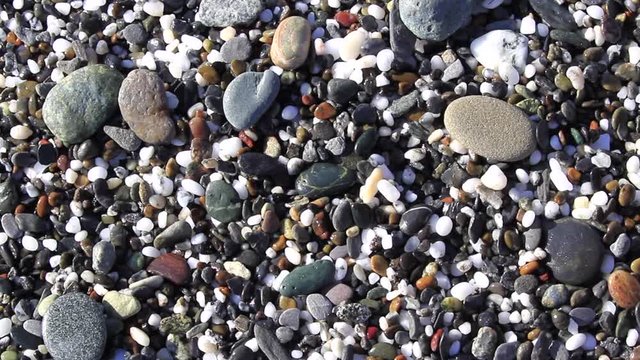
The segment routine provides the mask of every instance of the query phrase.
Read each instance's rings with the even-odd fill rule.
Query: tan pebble
[[[366,180],[364,185],[360,189],[359,197],[364,203],[368,203],[372,201],[375,197],[378,191],[377,186],[378,182],[383,179],[383,172],[382,168],[378,167],[379,168],[374,169]]]

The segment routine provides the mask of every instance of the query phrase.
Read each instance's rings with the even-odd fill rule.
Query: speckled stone
[[[474,6],[472,0],[398,0],[400,16],[403,22],[410,31],[419,38],[437,41],[443,41],[468,22],[470,18]]]
[[[102,356],[106,341],[106,324],[101,305],[91,300],[87,295],[80,293],[75,293],[62,296],[56,299],[45,314],[43,322],[43,336],[45,345],[54,359],[67,360],[99,360]]]
[[[492,160],[511,162],[521,160],[529,156],[536,148],[535,130],[533,124],[520,109],[501,100],[485,96],[467,96],[453,101],[447,108],[444,115],[444,123],[451,136],[472,152]]]
[[[58,83],[48,94],[42,108],[42,115],[45,123],[49,129],[66,144],[72,144],[79,143],[91,136],[112,116],[118,111],[118,92],[124,77],[118,71],[105,65],[91,65],[75,71]]]
[[[546,223],[547,231],[547,241],[546,248],[548,261],[547,265],[551,270],[555,278],[560,282],[572,285],[581,285],[590,282],[599,272],[604,252],[600,234],[585,223],[569,217],[555,222]]]
[[[248,24],[255,20],[263,8],[262,0],[238,0],[234,1],[222,0],[203,0],[200,4],[198,15],[203,25],[210,27],[221,27],[232,26],[241,24],[243,25]]]
[[[283,20],[278,26],[275,32],[270,52],[271,58],[274,64],[286,70],[291,70],[299,67],[303,65],[308,55],[311,38],[311,28],[308,21],[304,18],[299,16],[293,16]]]

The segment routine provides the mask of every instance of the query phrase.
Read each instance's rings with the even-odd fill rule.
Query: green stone
[[[316,163],[299,175],[296,181],[296,188],[299,194],[312,198],[335,195],[346,192],[356,181],[356,176],[355,172],[339,165],[328,163]]]
[[[354,147],[354,152],[358,155],[365,157],[369,156],[372,152],[377,142],[378,136],[377,128],[370,128],[363,133],[357,140]]]
[[[44,121],[51,132],[66,144],[73,144],[81,142],[93,135],[104,123],[118,111],[118,93],[123,77],[120,72],[105,65],[91,65],[75,71],[58,83],[48,94],[43,105],[42,112]]]
[[[18,353],[14,351],[4,351],[0,356],[0,360],[18,360]]]
[[[579,130],[575,128],[571,128],[570,132],[571,136],[576,144],[579,145],[584,143],[584,140]]]
[[[16,187],[10,177],[7,177],[4,181],[0,182],[0,214],[12,213],[18,203],[19,199],[19,195]]]
[[[532,115],[530,114],[535,114],[537,110],[540,105],[540,101],[536,99],[524,99],[516,104],[516,106],[523,110],[526,113]]]
[[[144,268],[145,262],[144,256],[139,252],[136,252],[131,255],[127,261],[127,265],[133,272],[139,271]]]
[[[110,316],[122,319],[126,319],[138,313],[141,309],[141,305],[139,300],[133,296],[117,292],[113,290],[106,293],[103,298],[103,304],[107,312]]]
[[[308,265],[301,266],[296,268],[284,278],[280,288],[280,293],[285,296],[290,297],[300,295],[306,295],[318,291],[334,280],[334,265],[331,261],[325,260],[321,260]]]
[[[44,316],[48,310],[50,306],[58,297],[59,296],[55,294],[51,294],[41,300],[37,307],[37,311],[40,316]]]
[[[213,218],[224,223],[234,221],[239,219],[241,215],[241,201],[235,189],[229,184],[222,180],[217,180],[212,182],[207,186],[205,203],[208,214]]]
[[[378,300],[386,296],[388,292],[388,290],[382,287],[379,286],[372,289],[367,292],[366,297],[368,299],[374,300]]]
[[[176,314],[169,317],[164,318],[161,320],[159,330],[164,334],[173,334],[182,335],[186,333],[190,329],[192,325],[191,318],[188,316],[180,314]]]
[[[369,355],[372,356],[381,358],[385,360],[393,360],[396,355],[396,349],[393,345],[386,343],[376,343],[369,352]]]
[[[462,302],[458,299],[454,297],[447,297],[442,300],[441,305],[443,310],[446,311],[454,312],[458,312],[462,310]]]
[[[555,77],[554,81],[556,86],[563,91],[567,92],[571,90],[573,87],[569,78],[564,74],[557,74]]]

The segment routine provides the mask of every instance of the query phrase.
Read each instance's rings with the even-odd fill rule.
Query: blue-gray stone
[[[212,218],[224,223],[234,221],[239,219],[241,214],[241,201],[235,189],[229,184],[220,179],[212,182],[207,186],[205,202],[208,213]]]
[[[277,96],[280,88],[280,79],[273,71],[266,71],[262,73],[256,72],[247,72],[242,74],[237,77],[230,83],[225,92],[223,98],[223,108],[226,119],[238,130],[246,129],[254,125],[269,108]]]
[[[299,194],[312,198],[334,195],[345,192],[355,183],[356,179],[355,172],[339,165],[328,163],[316,163],[299,175],[296,181],[296,188]]]
[[[224,27],[238,25],[245,25],[254,21],[263,9],[263,5],[261,0],[236,0],[232,1],[226,0],[203,0],[200,5],[198,14],[201,22],[205,25],[211,27]]]
[[[52,303],[44,317],[42,330],[45,345],[54,359],[75,360],[97,360],[101,358],[105,347],[107,331],[102,305],[90,299],[87,295],[80,293],[74,293],[61,296]]]
[[[75,71],[58,83],[48,94],[42,108],[43,119],[50,131],[67,145],[79,143],[90,137],[113,115],[118,111],[118,92],[124,77],[116,70],[105,65],[91,65]]]
[[[446,39],[463,26],[470,20],[472,11],[475,3],[471,0],[399,0],[399,10],[400,16],[403,22],[408,29],[419,38],[429,40],[438,41],[442,41]]]
[[[331,261],[325,260],[321,260],[307,265],[297,267],[284,278],[280,288],[281,295],[290,297],[300,295],[306,295],[319,290],[334,280],[334,265]]]

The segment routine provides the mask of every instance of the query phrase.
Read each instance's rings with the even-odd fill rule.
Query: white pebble
[[[131,338],[135,341],[140,345],[144,347],[149,346],[150,342],[150,339],[148,335],[142,330],[136,327],[132,327],[131,326],[130,331]]]
[[[505,175],[499,167],[495,165],[491,165],[483,175],[480,179],[483,185],[493,190],[499,191],[504,189],[507,184],[507,179]]]
[[[436,242],[432,244],[429,248],[429,253],[434,259],[438,259],[443,257],[445,255],[446,247],[443,241],[437,241]]]
[[[579,333],[574,335],[567,339],[565,346],[568,351],[573,351],[581,347],[585,344],[586,340],[586,335],[582,333]]]
[[[104,168],[99,166],[95,166],[88,171],[87,176],[88,180],[92,182],[94,182],[99,179],[106,179],[107,175],[107,170]]]
[[[452,287],[450,291],[451,291],[451,296],[452,296],[462,301],[463,301],[470,295],[474,293],[475,289],[473,285],[467,282],[460,282]]]
[[[400,197],[400,193],[397,188],[386,179],[381,179],[383,180],[378,181],[377,186],[378,191],[390,202],[396,202]]]
[[[380,71],[389,71],[393,62],[394,58],[394,54],[392,50],[390,49],[384,49],[379,52],[378,53],[376,58],[377,62],[377,66]]]
[[[180,182],[184,190],[196,196],[201,196],[205,194],[205,190],[204,187],[197,182],[191,179],[184,179]]]
[[[436,233],[441,236],[446,236],[450,234],[453,227],[453,222],[451,218],[447,216],[442,216],[437,220],[435,228],[436,229]]]

